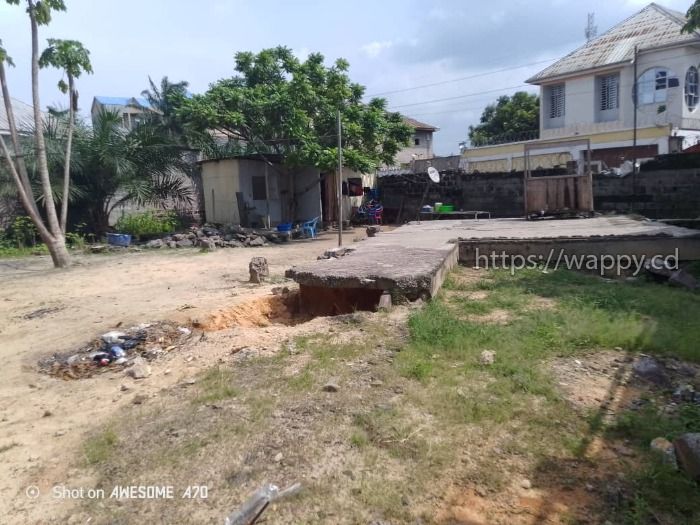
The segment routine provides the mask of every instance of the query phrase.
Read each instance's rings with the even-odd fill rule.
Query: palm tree
[[[72,40],[48,39],[49,46],[42,54],[38,62],[41,67],[51,66],[64,70],[68,80],[67,84],[61,79],[58,84],[59,89],[64,93],[68,93],[69,101],[66,147],[64,166],[60,223],[64,235],[66,232],[68,201],[65,197],[69,194],[70,178],[70,162],[72,150],[72,142],[75,119],[75,113],[78,108],[78,93],[75,87],[75,81],[83,72],[92,73],[92,68],[89,57],[89,52],[80,42]]]
[[[77,133],[75,146],[76,162],[72,169],[72,176],[77,194],[74,206],[84,214],[93,231],[103,233],[109,230],[109,217],[115,208],[129,202],[141,205],[164,206],[169,203],[182,204],[191,202],[191,191],[182,174],[187,172],[187,164],[183,158],[181,147],[156,124],[148,121],[129,131],[122,127],[119,113],[103,111],[94,120],[92,128],[81,126]]]
[[[149,103],[151,107],[156,113],[154,116],[160,123],[162,127],[170,136],[179,140],[184,141],[184,128],[182,122],[178,117],[177,110],[188,95],[187,88],[189,82],[183,81],[173,83],[165,76],[161,79],[160,86],[157,86],[149,75],[149,81],[150,89],[144,90],[141,94]]]

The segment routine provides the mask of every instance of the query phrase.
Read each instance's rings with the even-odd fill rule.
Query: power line
[[[521,85],[512,86],[491,90],[481,91],[453,97],[448,97],[444,98],[418,102],[414,103],[395,105],[388,108],[388,109],[392,109],[405,107],[428,104],[446,101],[451,100],[455,100],[463,98],[485,94],[493,93],[526,87],[531,86],[528,84],[519,84]]]
[[[463,77],[426,84],[407,88],[376,93],[371,95],[366,95],[371,98],[389,94],[400,93],[423,88],[436,86],[478,78],[512,70],[541,64],[557,60],[557,58],[552,58],[543,60],[521,65],[499,69]]]

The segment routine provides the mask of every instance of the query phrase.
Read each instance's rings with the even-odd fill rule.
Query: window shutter
[[[565,108],[565,101],[564,84],[561,85],[551,86],[550,91],[550,118],[558,118],[564,116]]]

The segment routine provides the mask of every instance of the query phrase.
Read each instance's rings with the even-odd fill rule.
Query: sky
[[[90,50],[94,73],[78,80],[81,110],[88,116],[93,96],[138,96],[148,85],[149,74],[156,81],[166,74],[172,81],[187,80],[192,93],[203,93],[213,81],[234,75],[233,58],[236,51],[255,51],[284,44],[302,59],[310,52],[321,52],[329,64],[339,57],[349,60],[351,80],[366,86],[367,98],[377,94],[387,99],[389,108],[440,128],[433,141],[436,155],[457,153],[470,124],[477,124],[484,107],[500,96],[523,90],[536,92],[536,87],[523,85],[525,79],[584,43],[587,14],[593,11],[599,34],[643,8],[649,2],[636,0],[422,0],[343,0],[198,0],[119,0],[65,0],[67,12],[56,14],[50,26],[40,28],[40,46],[45,47],[47,37],[79,40]],[[23,8],[0,1],[0,39],[17,66],[7,72],[12,97],[31,102],[29,21]],[[41,104],[67,108],[67,101],[55,86],[62,75],[54,70],[42,70],[40,80]],[[662,0],[659,4],[685,13],[691,0]]]

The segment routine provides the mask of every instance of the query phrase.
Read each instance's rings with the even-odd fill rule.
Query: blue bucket
[[[131,235],[127,234],[121,234],[107,233],[107,243],[110,245],[126,247],[130,246],[131,239]]]

